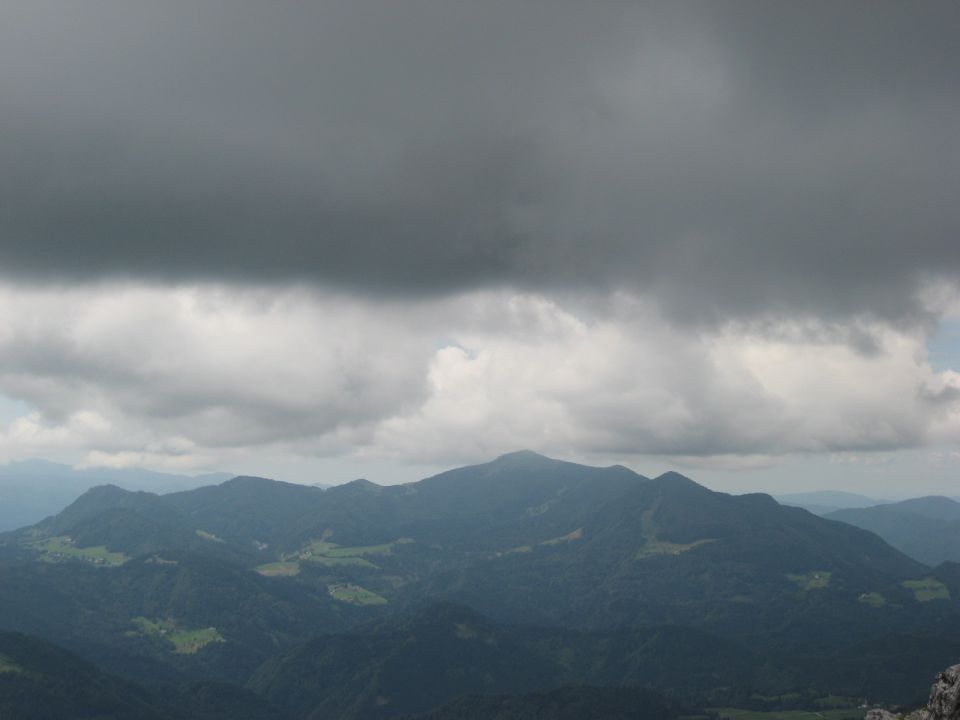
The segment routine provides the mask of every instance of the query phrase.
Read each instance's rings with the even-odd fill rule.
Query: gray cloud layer
[[[366,294],[429,295],[500,284],[535,290],[621,287],[656,298],[672,317],[706,321],[766,313],[839,317],[865,313],[895,321],[918,316],[917,289],[925,280],[960,277],[960,149],[954,126],[960,111],[960,54],[955,50],[960,8],[955,2],[707,2],[699,3],[461,2],[171,2],[147,4],[29,0],[0,7],[0,268],[11,278],[73,281],[121,276],[163,280],[307,281]]]

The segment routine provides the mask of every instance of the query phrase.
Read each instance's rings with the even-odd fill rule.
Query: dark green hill
[[[33,526],[0,537],[18,540],[20,545],[38,551],[49,561],[56,552],[63,558],[71,557],[83,560],[98,560],[94,555],[81,553],[80,549],[101,546],[107,551],[131,557],[173,549],[223,556],[235,559],[245,556],[255,557],[255,548],[251,546],[228,545],[213,541],[192,525],[189,519],[168,499],[175,496],[161,496],[143,491],[131,492],[112,485],[91,488],[61,512]],[[119,562],[123,558],[115,557],[112,561]]]
[[[470,694],[454,700],[431,712],[422,715],[410,716],[405,720],[673,720],[681,716],[691,717],[690,711],[656,692],[642,688],[604,688],[575,686],[558,688],[554,690],[516,695],[492,695]]]
[[[358,719],[390,718],[409,713],[424,712],[465,693],[506,694],[526,693],[576,682],[618,687],[643,683],[701,698],[717,687],[748,679],[761,663],[743,648],[686,628],[649,628],[617,633],[575,633],[542,628],[500,625],[462,606],[441,604],[425,607],[409,615],[349,634],[320,636],[269,661],[254,674],[248,686],[299,717]]]
[[[90,469],[75,469],[63,464],[35,459],[0,464],[0,532],[9,531],[35,523],[60,511],[91,487],[112,484],[128,490],[147,490],[158,493],[172,492],[200,487],[228,479],[230,475],[217,473],[190,477],[131,468],[127,469],[94,468]]]
[[[235,544],[267,543],[276,551],[293,551],[324,534],[339,545],[367,545],[393,541],[399,537],[414,536],[419,542],[441,543],[467,550],[499,549],[504,540],[542,541],[555,537],[560,530],[587,517],[589,513],[646,479],[622,467],[596,468],[554,460],[524,451],[503,456],[492,462],[454,470],[414,483],[398,486],[380,486],[363,479],[325,490],[255,478],[237,478],[217,486],[167,496],[163,499],[189,519],[191,523]]]
[[[122,509],[145,516],[168,536],[133,542],[118,532],[104,531],[110,548],[134,553],[187,545],[196,531],[219,539],[239,552],[287,553],[299,550],[307,542],[326,536],[340,545],[377,544],[415,533],[421,542],[436,542],[466,550],[499,549],[503,542],[549,540],[567,526],[584,521],[595,510],[646,479],[622,467],[596,468],[553,460],[531,453],[513,453],[486,464],[454,470],[413,484],[382,487],[363,479],[327,489],[241,476],[221,484],[163,496],[127,492],[111,485],[92,489],[56,517],[34,527],[48,535],[70,534],[110,510]]]
[[[237,547],[252,549],[258,544],[278,549],[296,549],[300,537],[306,538],[329,503],[323,489],[253,477],[238,477],[218,485],[164,496],[163,500],[180,514],[195,528],[211,534]]]
[[[861,594],[875,592],[910,601],[900,583],[926,570],[872,534],[844,524],[821,519],[801,509],[784,507],[765,495],[732,496],[713,492],[673,472],[651,481],[637,484],[552,543],[517,548],[429,578],[422,594],[447,597],[509,621],[558,623],[586,627],[596,627],[674,622],[763,636],[792,622],[813,621],[821,605],[831,605],[829,626],[818,632],[832,632],[845,612],[855,625],[862,614]]]
[[[22,634],[0,633],[0,717],[15,720],[218,720],[278,720],[283,714],[261,698],[240,687],[211,683],[198,683],[182,688],[165,688],[161,690],[146,688],[106,674],[71,653],[40,639]]]
[[[366,718],[392,717],[402,713],[425,711],[464,692],[488,689],[492,692],[515,692],[544,686],[557,676],[559,669],[531,651],[515,637],[466,609],[443,605],[396,624],[382,624],[363,633],[318,637],[269,662],[252,677],[249,687],[301,717]]]
[[[826,516],[876,533],[893,546],[915,559],[930,565],[937,565],[945,561],[960,562],[960,503],[946,497],[930,496],[866,508],[838,510]]]
[[[144,720],[168,720],[174,716],[143,689],[103,674],[94,667],[71,654],[43,641],[23,635],[0,633],[0,717],[27,720],[71,719],[140,718]]]
[[[312,633],[342,629],[370,615],[365,608],[338,602],[327,593],[317,594],[311,587],[267,578],[219,558],[178,551],[165,552],[132,559],[116,567],[94,567],[82,562],[18,562],[0,566],[0,628],[37,634],[63,644],[109,670],[141,680],[183,681],[194,676],[241,682],[272,653]]]

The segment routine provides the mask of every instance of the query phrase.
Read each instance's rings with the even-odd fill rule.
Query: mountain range
[[[149,687],[187,688],[196,680],[241,688],[293,718],[381,718],[467,712],[457,697],[500,697],[476,702],[499,714],[550,705],[552,694],[623,701],[618,689],[645,687],[669,704],[727,707],[797,707],[835,696],[903,701],[960,652],[960,565],[930,566],[904,554],[870,531],[779,504],[768,495],[715,493],[674,472],[650,479],[619,466],[594,468],[521,452],[405,485],[382,486],[363,480],[326,489],[247,477],[163,495],[105,485],[89,490],[58,514],[0,537],[0,630],[29,634],[57,644],[108,674]]]

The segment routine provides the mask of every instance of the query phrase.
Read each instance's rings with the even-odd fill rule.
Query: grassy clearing
[[[346,583],[328,585],[328,591],[333,598],[343,602],[358,605],[382,605],[387,603],[387,599],[358,585]]]
[[[565,535],[547,540],[539,543],[538,546],[543,546],[548,547],[561,545],[573,542],[582,539],[583,535],[583,528],[577,528],[577,529]],[[502,552],[498,552],[496,556],[500,556],[518,553],[528,553],[533,552],[534,546],[528,545],[523,545]]]
[[[698,540],[692,543],[684,544],[674,543],[666,541],[650,540],[638,551],[635,557],[638,560],[650,557],[665,555],[679,555],[695,548],[715,541],[713,538]]]
[[[659,527],[655,517],[659,504],[659,500],[651,507],[642,513],[640,519],[640,533],[644,540],[644,546],[639,549],[635,556],[635,560],[642,560],[648,558],[667,555],[680,555],[708,543],[715,542],[715,538],[705,538],[686,544],[676,543],[659,539]]]
[[[299,553],[299,557],[302,559],[315,555],[326,555],[329,551],[338,547],[335,543],[332,543],[325,540],[316,540],[308,542]]]
[[[372,569],[379,569],[379,567],[365,558],[372,556],[389,556],[397,545],[408,544],[414,541],[408,538],[401,538],[393,542],[367,546],[352,546],[342,547],[325,539],[309,541],[299,552],[292,556],[285,557],[284,560],[296,559],[302,561],[307,561],[330,567],[347,566],[360,567]]]
[[[374,569],[380,569],[378,566],[360,557],[337,557],[317,556],[315,555],[303,558],[303,561],[311,562],[329,567],[338,567],[347,566],[360,567]]]
[[[222,544],[226,542],[214,534],[203,530],[197,529],[195,531],[196,535],[203,539]]]
[[[390,555],[394,542],[388,544],[384,544],[368,546],[344,547],[335,547],[328,550],[325,554],[326,557],[335,558],[361,557],[367,555]]]
[[[112,552],[107,550],[106,546],[97,546],[80,548],[75,546],[72,539],[67,536],[57,536],[44,540],[30,543],[30,547],[40,552],[43,560],[47,562],[61,562],[71,560],[78,560],[102,567],[113,567],[121,565],[130,559],[122,552]]]
[[[786,574],[787,579],[796,584],[800,590],[805,591],[820,589],[828,587],[830,582],[832,573],[827,571],[814,571],[806,574]]]
[[[380,570],[379,566],[369,561],[365,557],[386,556],[391,554],[395,546],[415,542],[408,538],[402,538],[390,543],[366,546],[352,546],[342,547],[326,539],[332,534],[328,529],[320,540],[309,540],[298,552],[280,556],[279,562],[273,562],[260,565],[253,569],[260,574],[269,577],[293,576],[299,574],[303,561],[331,568],[349,567]]]
[[[194,654],[204,647],[213,643],[221,643],[226,641],[214,627],[195,629],[180,628],[175,621],[168,619],[151,620],[144,617],[136,617],[131,620],[140,630],[139,634],[163,639],[173,645],[173,651],[178,654]]]
[[[221,634],[213,627],[210,627],[201,629],[177,631],[168,638],[173,644],[175,648],[175,653],[180,654],[194,654],[204,647],[213,643],[223,643],[225,641]]]
[[[861,594],[858,598],[859,602],[875,607],[882,607],[887,604],[887,600],[880,593],[873,592]]]
[[[7,673],[22,673],[23,669],[6,656],[0,655],[0,674]]]
[[[738,720],[861,720],[865,712],[856,708],[825,710],[799,710],[766,712],[728,708],[720,708],[716,709],[721,719]]]
[[[300,571],[300,567],[298,562],[274,562],[257,566],[254,570],[261,575],[268,577],[287,577],[297,575]]]
[[[861,698],[846,696],[829,695],[815,700],[815,704],[821,708],[841,708],[848,712],[850,708],[858,707],[864,700]]]
[[[912,591],[916,599],[921,602],[925,602],[937,600],[951,600],[951,593],[945,584],[931,577],[928,577],[921,580],[910,580],[902,582],[902,586]]]

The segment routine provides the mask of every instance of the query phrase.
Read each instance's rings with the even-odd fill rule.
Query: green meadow
[[[71,538],[64,536],[57,536],[43,540],[30,543],[30,547],[40,552],[44,561],[51,562],[60,562],[68,560],[80,560],[99,566],[120,566],[130,559],[122,552],[110,552],[104,545],[80,548],[75,546]]]
[[[806,591],[825,588],[829,586],[832,573],[827,571],[820,570],[804,574],[787,574],[786,577],[797,585],[800,590]]]
[[[194,654],[204,647],[213,643],[221,643],[226,641],[214,627],[192,629],[180,628],[175,621],[168,619],[153,620],[143,617],[136,617],[131,620],[140,630],[139,634],[162,639],[173,645],[174,652],[178,654]]]
[[[903,582],[902,586],[912,591],[916,599],[921,602],[926,602],[936,600],[951,600],[951,593],[945,584],[931,577],[928,577],[921,580],[908,580]]]
[[[328,590],[331,596],[340,601],[357,605],[382,605],[387,603],[387,599],[358,585],[347,583],[340,583],[328,586]]]

